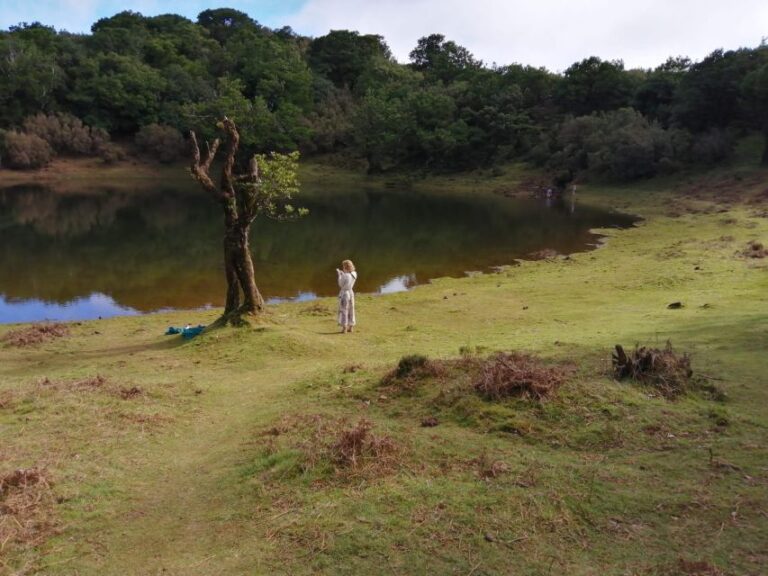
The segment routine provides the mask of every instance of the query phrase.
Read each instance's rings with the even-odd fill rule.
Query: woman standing
[[[344,260],[341,265],[342,269],[336,269],[338,278],[338,282],[340,290],[339,295],[339,299],[338,322],[341,327],[341,333],[352,332],[356,323],[355,314],[355,301],[353,287],[357,278],[357,273],[354,265],[351,260]]]

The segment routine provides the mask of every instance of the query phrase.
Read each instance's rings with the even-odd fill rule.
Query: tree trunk
[[[227,295],[224,316],[235,314],[254,314],[264,311],[264,301],[256,285],[254,269],[249,246],[249,234],[250,224],[243,224],[237,218],[233,209],[225,204],[225,226],[224,253],[225,271],[227,283]],[[240,297],[241,292],[243,297],[242,304]]]
[[[230,247],[230,258],[239,288],[243,295],[243,304],[239,309],[239,313],[249,313],[253,314],[262,312],[264,308],[264,301],[256,285],[254,269],[249,246],[249,232],[250,224],[236,226],[227,230],[228,243]]]
[[[226,316],[237,311],[240,307],[240,292],[236,270],[234,251],[231,247],[229,240],[225,235],[224,248],[225,275],[227,284],[226,300],[224,314]]]

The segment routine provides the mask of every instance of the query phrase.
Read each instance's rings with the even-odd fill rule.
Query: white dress
[[[353,289],[357,276],[356,271],[346,272],[337,269],[339,289],[340,287],[339,297],[338,324],[343,327],[355,326],[356,322],[355,315],[355,299]]]

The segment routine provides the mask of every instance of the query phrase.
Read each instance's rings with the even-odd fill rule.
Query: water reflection
[[[120,315],[135,315],[141,313],[137,310],[117,304],[112,298],[103,294],[95,293],[85,297],[77,298],[69,302],[62,303],[46,302],[35,298],[22,301],[8,301],[0,294],[0,319],[5,323],[11,323],[50,320],[67,321],[96,319]]]
[[[94,192],[62,193],[40,186],[19,186],[0,190],[0,323],[42,319],[83,319],[177,308],[192,309],[223,304],[224,287],[221,260],[221,218],[218,206],[191,183],[176,186],[120,191],[105,189]],[[493,196],[462,196],[371,190],[318,190],[306,185],[305,203],[311,216],[294,223],[255,222],[252,246],[259,285],[268,301],[305,300],[337,293],[335,269],[343,258],[354,259],[360,273],[358,291],[386,293],[405,290],[419,281],[442,276],[461,276],[467,270],[486,270],[547,247],[564,254],[583,249],[596,241],[589,228],[630,225],[634,219],[582,206],[575,210],[575,199],[516,200]]]
[[[381,286],[379,288],[378,292],[382,294],[386,294],[406,291],[411,287],[417,284],[415,273],[409,275],[404,275],[393,278]]]

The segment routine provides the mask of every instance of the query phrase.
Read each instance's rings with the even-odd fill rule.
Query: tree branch
[[[225,116],[222,122],[224,129],[228,135],[225,160],[222,170],[221,190],[221,194],[227,198],[231,199],[235,198],[233,171],[237,149],[238,151],[240,137],[234,122]]]
[[[218,138],[214,140],[213,145],[209,147],[206,141],[206,151],[205,158],[201,160],[201,154],[196,135],[194,131],[190,131],[190,136],[193,147],[193,160],[190,168],[193,176],[203,187],[208,192],[219,198],[222,196],[222,192],[218,189],[212,180],[209,173],[211,164],[214,159],[220,144],[220,140]]]

